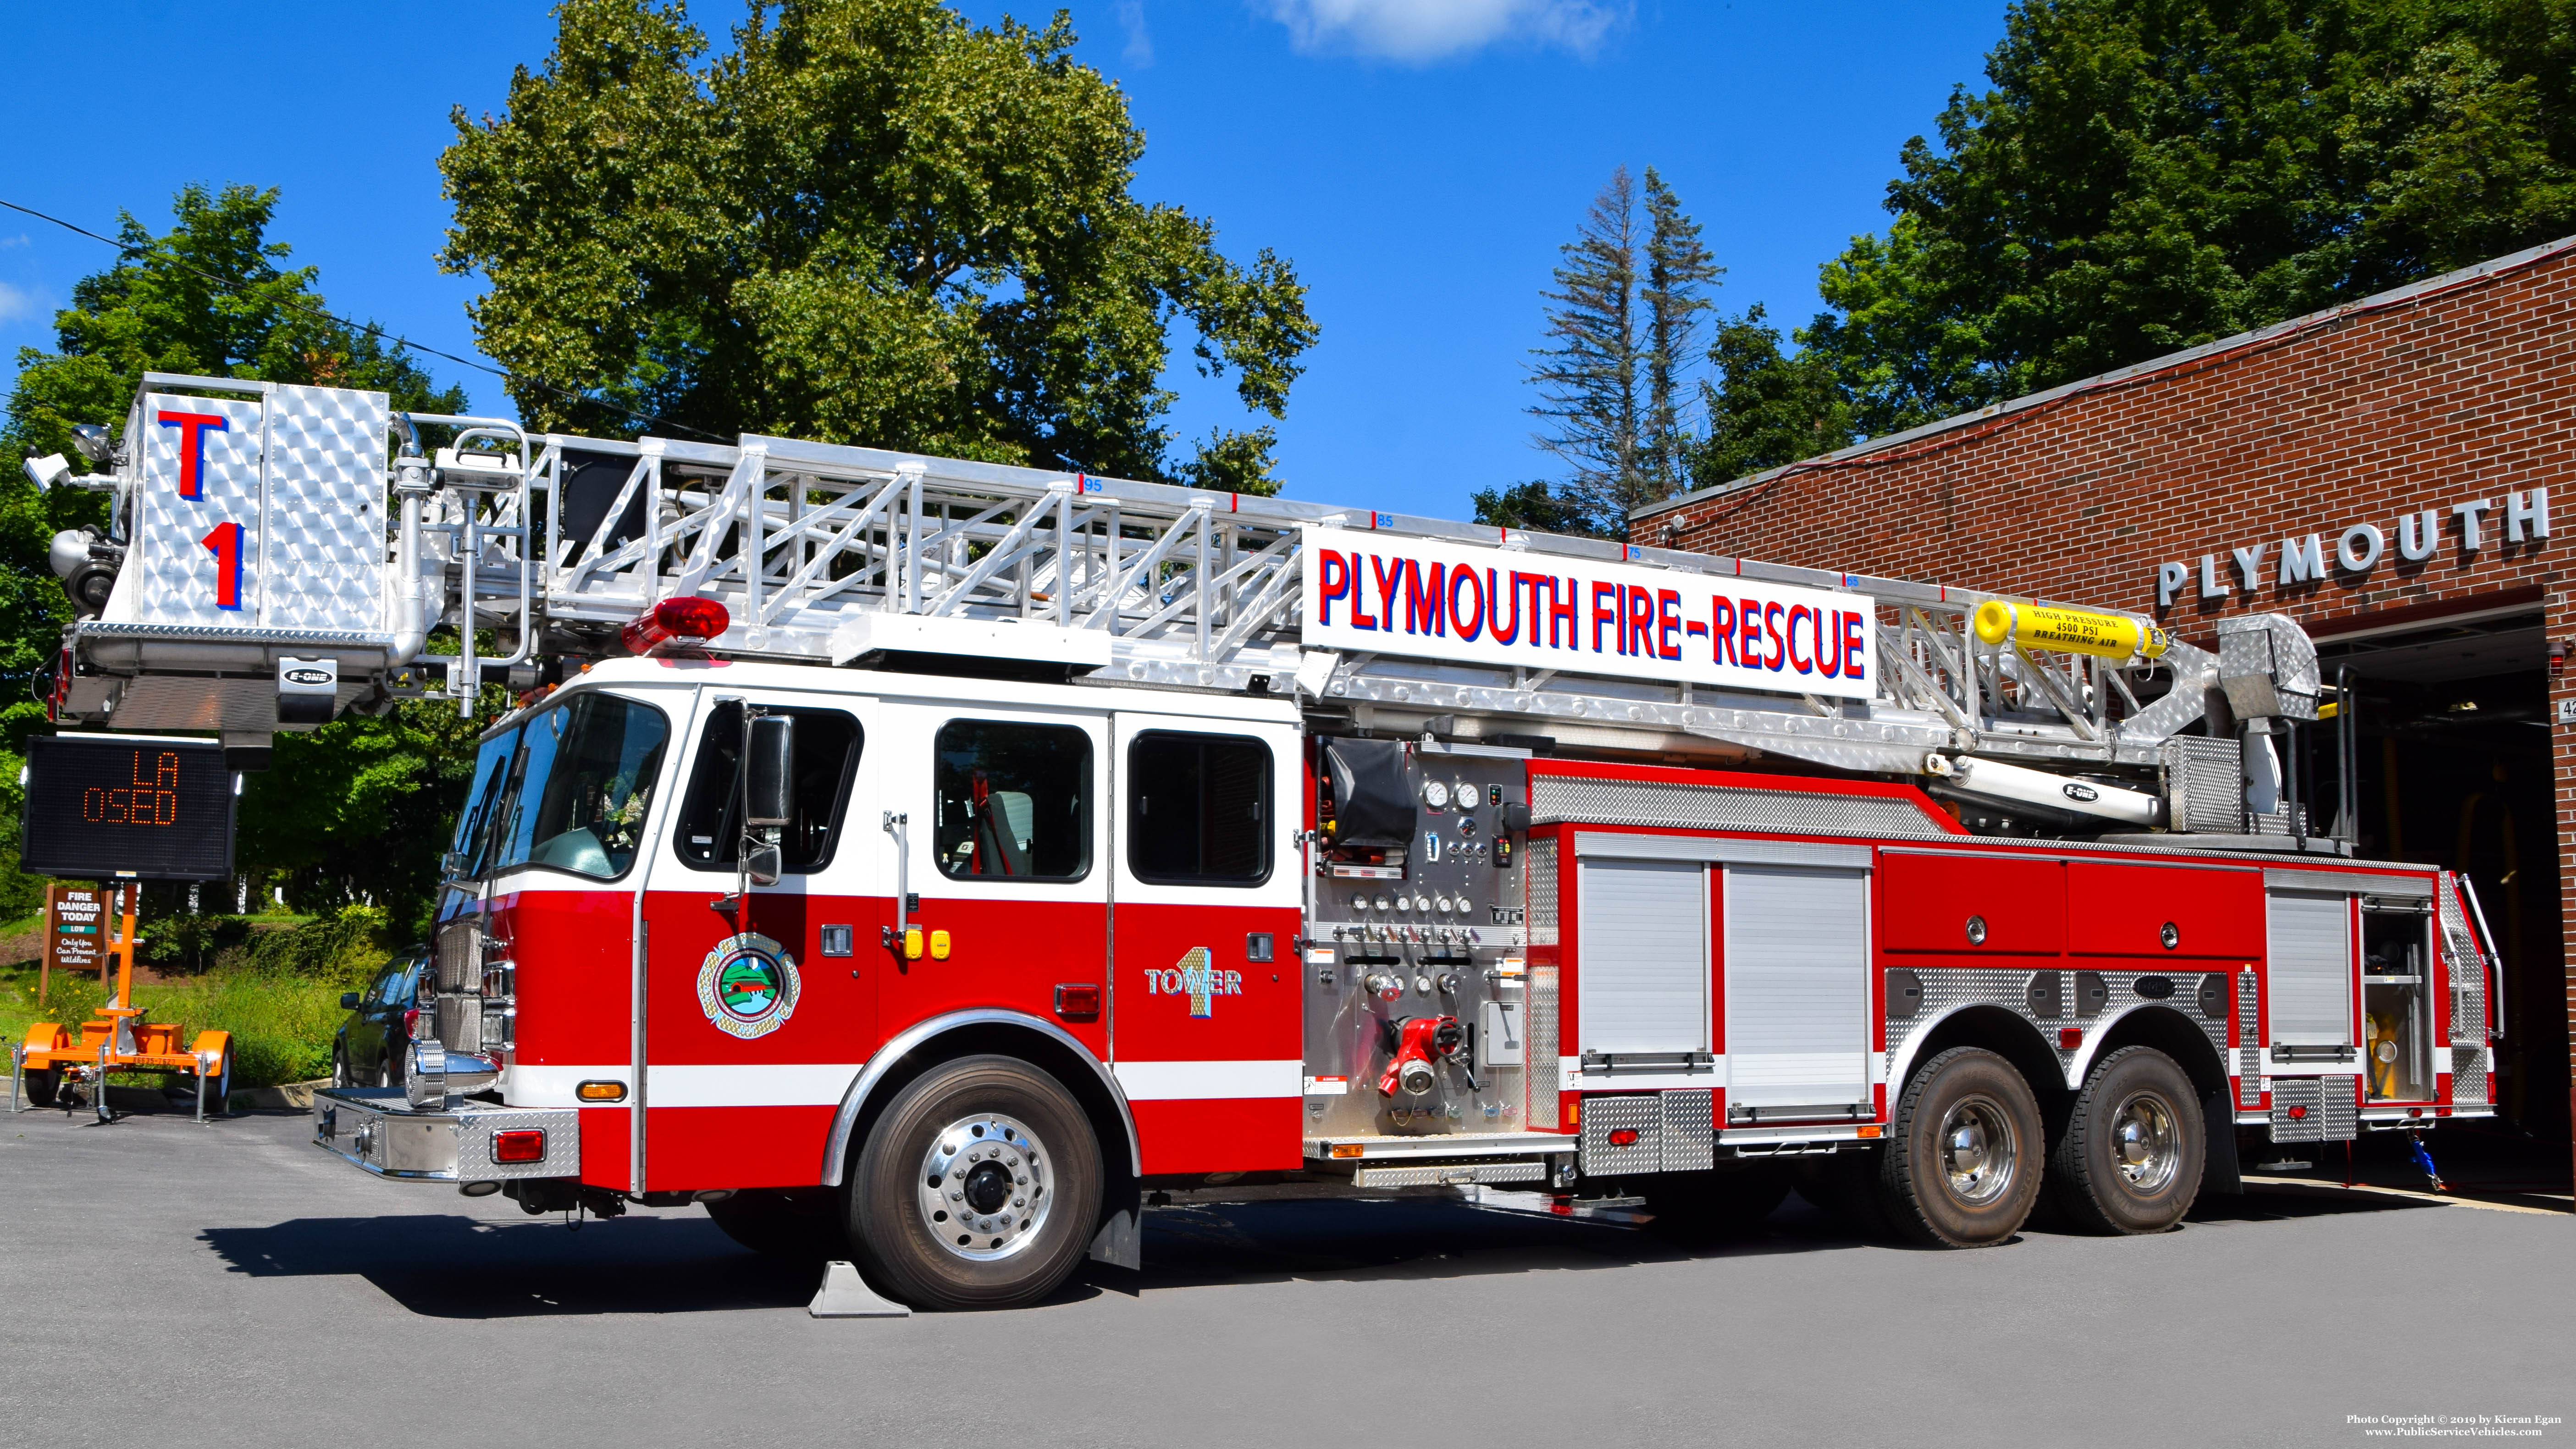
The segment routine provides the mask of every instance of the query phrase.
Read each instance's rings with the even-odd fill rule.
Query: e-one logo
[[[2404,513],[2396,521],[2396,549],[2403,564],[2419,564],[2430,560],[2442,546],[2445,520],[2464,558],[2484,548],[2496,514],[2500,514],[2507,544],[2547,540],[2551,531],[2549,490],[2536,487],[2524,492],[2509,492],[2501,499],[2481,499]],[[2196,563],[2169,560],[2157,567],[2156,594],[2158,609],[2170,607],[2197,573],[2197,599],[2223,599],[2240,588],[2249,595],[2259,589],[2273,544],[2265,542],[2228,550],[2237,583],[2230,587],[2219,553],[2203,554]],[[2325,580],[2329,555],[2322,532],[2280,539],[2273,581],[2278,588]],[[2391,538],[2377,523],[2359,521],[2340,531],[2331,550],[2333,564],[2348,574],[2366,574],[2384,560]]]

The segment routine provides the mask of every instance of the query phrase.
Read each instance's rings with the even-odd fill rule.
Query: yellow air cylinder
[[[2013,640],[2027,647],[2121,659],[2133,657],[2156,658],[2166,651],[2168,639],[2163,630],[2127,617],[2071,609],[1989,600],[1978,607],[1973,618],[1977,638],[1991,646]]]

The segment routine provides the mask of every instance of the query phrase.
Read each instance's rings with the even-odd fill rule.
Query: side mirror
[[[468,874],[469,860],[464,852],[450,851],[442,854],[440,858],[440,870],[443,880],[461,880]]]
[[[792,819],[793,739],[793,716],[761,714],[750,719],[745,755],[745,826],[755,829],[784,826]]]
[[[763,886],[776,885],[782,876],[782,854],[780,845],[774,841],[762,840],[746,841],[743,857],[744,872],[752,883]]]
[[[340,1007],[345,1010],[355,1010],[360,1004],[360,994],[355,991],[341,993],[339,1000]]]

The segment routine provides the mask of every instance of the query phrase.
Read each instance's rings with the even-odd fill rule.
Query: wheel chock
[[[882,1298],[867,1285],[852,1263],[844,1260],[835,1260],[827,1263],[821,1284],[809,1307],[809,1315],[815,1318],[874,1317],[906,1317],[912,1314],[911,1307]]]

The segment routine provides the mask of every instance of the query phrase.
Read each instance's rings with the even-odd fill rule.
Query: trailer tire
[[[1941,1052],[1919,1068],[1896,1103],[1879,1166],[1879,1195],[1893,1227],[1901,1236],[1926,1246],[1985,1247],[2006,1241],[2020,1230],[2040,1190],[2045,1147],[2039,1106],[2028,1084],[2006,1059],[1982,1048],[1960,1047]]]
[[[204,1084],[204,1097],[208,1117],[228,1115],[228,1102],[234,1070],[234,1056],[228,1043],[222,1051],[216,1071]]]
[[[24,1074],[24,1091],[27,1104],[34,1107],[49,1108],[57,1104],[59,1089],[59,1072],[55,1069],[27,1069]]]
[[[718,1227],[738,1245],[758,1254],[796,1262],[819,1263],[846,1255],[843,1225],[834,1194],[827,1188],[747,1190],[703,1204]]]
[[[1767,1164],[1737,1170],[1664,1174],[1649,1180],[1643,1193],[1659,1227],[1687,1236],[1747,1236],[1759,1231],[1787,1197],[1791,1184],[1786,1170]]]
[[[1053,1076],[1024,1060],[981,1054],[935,1065],[897,1094],[871,1130],[850,1176],[848,1219],[853,1245],[874,1282],[919,1309],[949,1311],[1027,1306],[1051,1294],[1082,1262],[1099,1215],[1104,1180],[1100,1151],[1087,1117],[1074,1097]]]
[[[2080,1228],[2098,1233],[2143,1234],[2167,1231],[2182,1219],[2196,1198],[2205,1168],[2205,1129],[2199,1098],[2187,1075],[2169,1055],[2149,1047],[2133,1046],[2108,1054],[2090,1072],[2052,1155],[2048,1177],[2056,1204]]]

